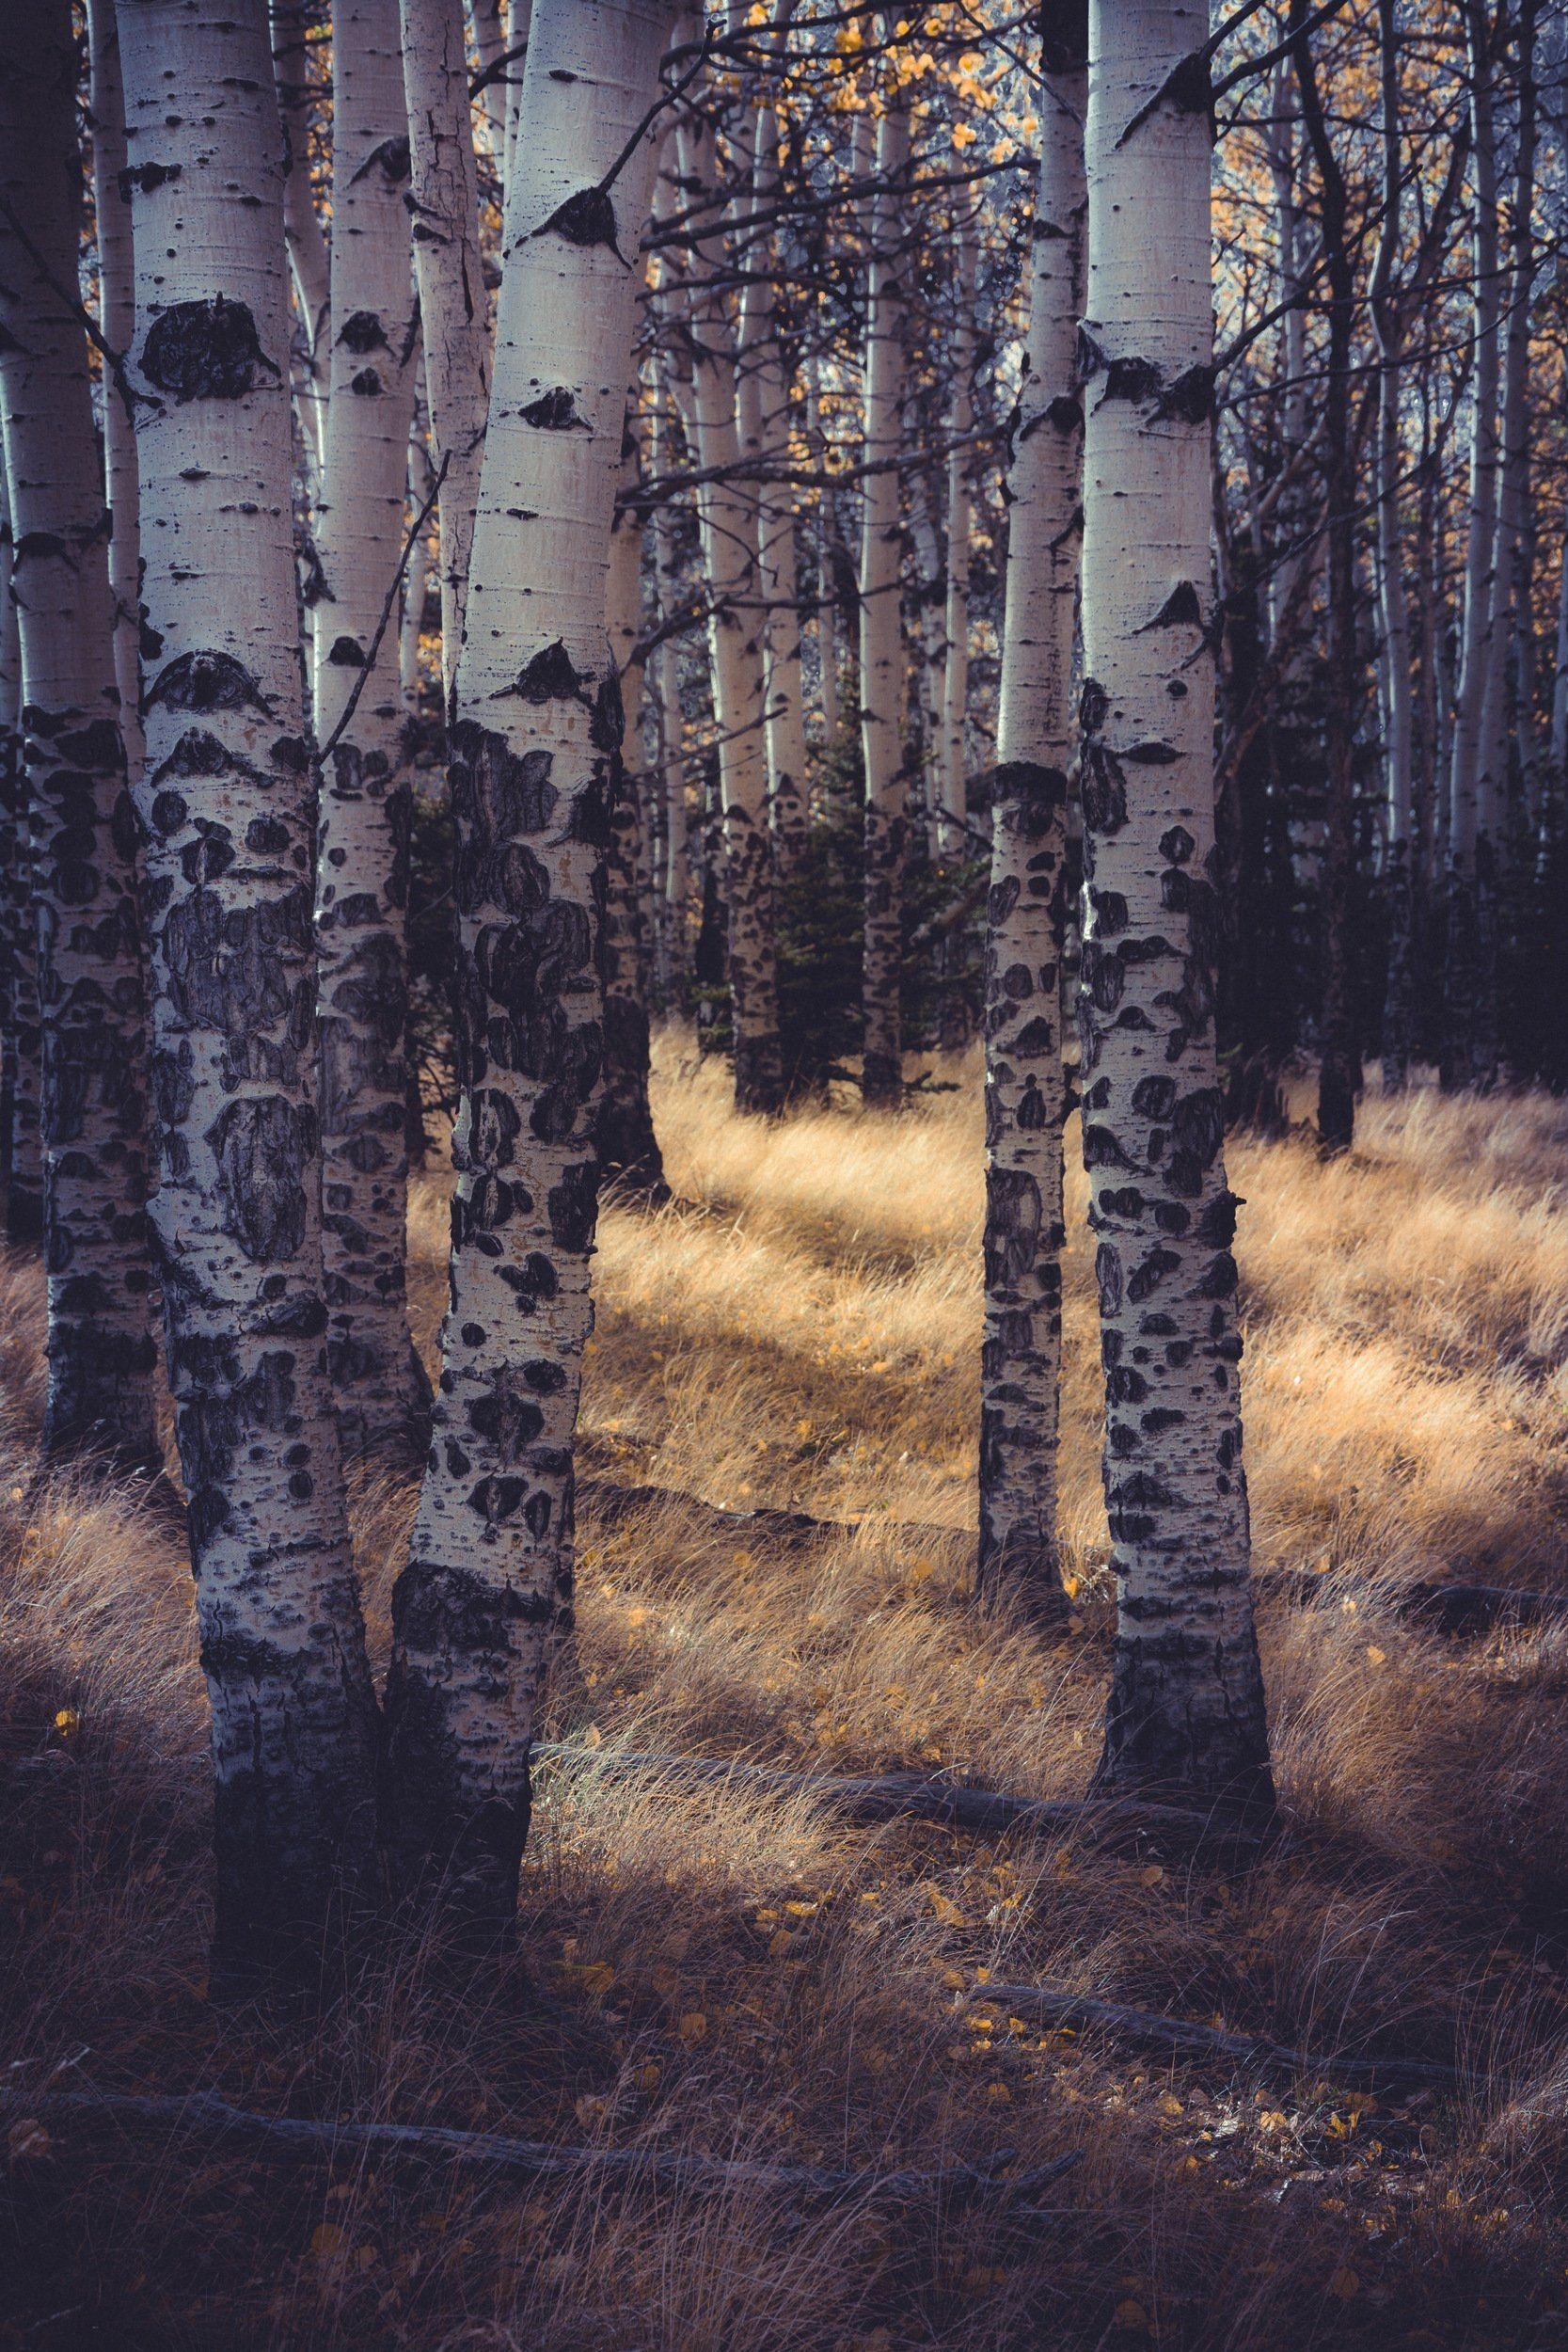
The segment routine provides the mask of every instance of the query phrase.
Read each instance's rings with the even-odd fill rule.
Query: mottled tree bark
[[[644,830],[638,722],[643,684],[643,665],[636,651],[641,634],[641,514],[635,506],[617,505],[613,519],[607,588],[607,631],[619,675],[624,740],[613,766],[599,966],[603,995],[604,1069],[594,1130],[602,1178],[652,1200],[669,1196],[649,1099],[650,1062],[649,993],[651,961],[643,907]],[[622,489],[636,489],[639,474],[634,392],[626,421],[619,482]]]
[[[765,647],[768,808],[778,873],[786,875],[803,839],[807,818],[805,752],[793,490],[784,480],[760,481],[755,487],[759,591],[767,606]],[[774,296],[775,235],[765,228],[748,250],[740,326],[742,451],[778,470],[788,462],[789,381],[781,346]],[[766,83],[756,110],[752,192],[764,216],[779,209],[782,194],[779,119]],[[783,0],[774,16],[773,44],[784,41],[795,0]]]
[[[93,1453],[140,1470],[162,1467],[155,1424],[146,1211],[146,1025],[134,831],[120,730],[107,554],[108,527],[92,409],[86,333],[75,305],[80,177],[75,115],[75,49],[67,0],[0,7],[0,187],[11,217],[0,219],[0,384],[20,645],[41,1022],[41,1138],[48,1314],[44,1459]]]
[[[686,391],[701,467],[720,474],[698,489],[698,511],[712,610],[709,635],[715,716],[720,745],[736,1106],[743,1111],[769,1114],[781,1108],[784,1084],[778,1021],[771,858],[767,812],[766,691],[753,497],[729,477],[739,457],[735,354],[722,292],[708,279],[697,282],[689,295],[692,374]],[[682,174],[689,183],[710,184],[713,162],[710,136],[682,124]]]
[[[1386,698],[1386,821],[1385,879],[1389,931],[1388,961],[1384,1002],[1382,1073],[1385,1091],[1402,1091],[1407,1082],[1412,1024],[1414,704],[1410,630],[1399,509],[1402,471],[1401,423],[1402,324],[1392,283],[1401,233],[1402,161],[1400,130],[1399,54],[1396,0],[1378,0],[1383,151],[1383,218],[1372,278],[1370,306],[1380,361],[1377,467],[1379,596]]]
[[[904,739],[904,659],[900,611],[901,532],[897,470],[889,465],[865,480],[860,572],[861,723],[865,779],[865,830],[863,1098],[867,1104],[897,1106],[903,1098],[900,996],[902,878],[907,827]],[[909,113],[903,92],[888,91],[878,127],[877,171],[881,184],[874,206],[866,300],[864,448],[867,464],[884,463],[899,454],[905,367],[903,346],[904,276],[902,177],[909,160]]]
[[[1356,637],[1354,478],[1351,449],[1351,372],[1355,288],[1347,237],[1347,190],[1320,100],[1305,0],[1291,0],[1290,21],[1295,33],[1293,57],[1307,134],[1318,167],[1323,259],[1329,290],[1327,347],[1323,399],[1323,488],[1326,501],[1328,659],[1323,687],[1327,806],[1323,875],[1323,996],[1317,1114],[1320,1149],[1327,1156],[1348,1151],[1353,1144],[1360,1060],[1352,974],[1351,898],[1355,858],[1354,777],[1354,694],[1362,667]]]
[[[11,587],[12,539],[4,464],[0,461],[0,1185],[4,1185],[6,1239],[13,1245],[34,1246],[42,1233],[42,1184],[39,1115],[40,1042],[37,992],[37,929],[33,897],[27,779],[23,724],[24,690],[18,612]]]
[[[271,0],[270,16],[275,75],[285,140],[284,204],[286,234],[300,326],[304,374],[296,407],[309,464],[318,483],[325,453],[327,392],[325,358],[330,297],[328,251],[310,184],[309,147],[311,111],[310,9],[299,0]]]
[[[1209,627],[1210,440],[1212,391],[1207,9],[1193,0],[1091,0],[1087,164],[1090,280],[1081,346],[1085,408],[1082,743],[1086,892],[1083,987],[1084,1152],[1089,1168],[1107,1400],[1104,1476],[1118,1590],[1118,1625],[1099,1787],[1115,1790],[1165,1785],[1233,1801],[1271,1800],[1264,1701],[1253,1625],[1239,1391],[1233,1196],[1226,1186],[1212,1016],[1214,947],[1213,657]]]
[[[100,329],[111,351],[120,355],[129,347],[134,326],[135,294],[129,185],[123,179],[126,160],[123,95],[113,0],[91,0],[88,8],[93,183],[100,271]],[[129,782],[134,789],[142,766],[139,641],[139,529],[135,430],[129,405],[106,383],[102,416],[110,529],[108,565],[114,610],[115,668]]]
[[[417,342],[409,246],[409,150],[396,0],[342,0],[333,18],[333,207],[328,411],[318,544],[321,570],[314,621],[314,721],[324,757],[318,818],[316,925],[322,1068],[323,1228],[331,1369],[344,1452],[418,1459],[428,1432],[429,1388],[409,1335],[406,1311],[406,917],[412,796],[403,767],[403,718],[396,633],[388,628],[372,663],[372,649],[401,556]]]
[[[216,20],[203,0],[121,0],[119,12],[137,263],[135,381],[148,612],[147,772],[138,796],[151,917],[155,1100],[162,1167],[153,1208],[215,1771],[216,1961],[231,1981],[270,1963],[308,1963],[335,1899],[367,1862],[372,1836],[376,1714],[354,1576],[325,1348],[311,914],[312,778],[304,731],[293,547],[282,134],[268,61],[266,0],[237,0]],[[179,57],[181,104],[168,105],[169,58]]]
[[[972,430],[974,350],[972,320],[977,259],[977,228],[972,212],[964,215],[958,235],[957,276],[960,323],[953,352],[954,380],[948,425],[955,444],[948,460],[948,537],[940,766],[941,840],[945,852],[963,851],[966,809],[970,614],[971,451],[963,444]]]
[[[435,463],[447,465],[440,490],[443,707],[448,713],[461,643],[488,399],[489,332],[480,249],[477,183],[461,0],[402,0],[403,52],[411,150],[410,211],[424,349],[425,379]]]
[[[1010,1585],[1042,1611],[1061,1608],[1056,1537],[1063,1212],[1065,825],[1074,723],[1071,686],[1074,610],[1082,532],[1083,414],[1075,373],[1077,327],[1085,291],[1086,209],[1083,130],[1087,93],[1087,0],[1058,12],[1043,43],[1039,171],[1034,228],[1029,342],[1008,477],[1010,525],[986,964],[987,1200],[981,1393],[979,1589]]]
[[[530,1745],[542,1679],[572,1619],[573,1456],[597,1195],[592,1112],[603,1055],[594,937],[621,708],[604,627],[610,525],[634,322],[636,253],[644,220],[653,155],[645,143],[605,183],[653,99],[673,9],[666,0],[540,0],[532,24],[507,219],[495,372],[452,741],[460,1088],[451,1278],[435,1431],[407,1565],[396,1591],[385,1783],[385,1830],[404,1886],[435,1877],[448,1905],[487,1937],[509,1930],[528,1820]]]

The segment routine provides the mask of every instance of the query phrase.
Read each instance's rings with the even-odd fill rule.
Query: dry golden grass
[[[1558,1193],[1568,1112],[1549,1102],[1368,1104],[1354,1157],[1325,1170],[1304,1142],[1234,1148],[1248,1347],[1243,1377],[1263,1635],[1288,1841],[1249,1873],[1105,1855],[1070,1837],[982,1841],[918,1824],[861,1828],[739,1783],[700,1789],[602,1770],[623,1745],[855,1771],[911,1765],[1054,1796],[1081,1790],[1096,1752],[1109,1644],[1094,1334],[1081,1177],[1071,1184],[1064,1504],[1080,1614],[1055,1642],[969,1598],[981,1187],[975,1070],[895,1121],[837,1106],[765,1128],[732,1118],[722,1073],[661,1041],[657,1110],[676,1206],[605,1214],[583,1439],[588,1469],[678,1497],[582,1531],[580,1677],[559,1704],[576,1760],[542,1774],[515,1963],[466,1974],[418,1941],[382,1949],[352,1992],[310,2014],[216,2013],[207,2000],[203,1724],[184,1569],[174,1527],[114,1490],[25,1487],[39,1404],[40,1284],[31,1267],[0,1273],[0,2062],[8,2087],[214,2088],[252,2106],[849,2164],[927,2167],[1015,2146],[1027,2161],[1082,2151],[1046,2222],[976,2207],[798,2213],[762,2196],[501,2188],[409,2169],[260,2168],[198,2146],[67,2135],[19,2150],[0,2188],[0,2345],[525,2347],[536,2352],[993,2352],[1038,2344],[1556,2346],[1568,2335],[1568,1632],[1445,1645],[1394,1613],[1392,1588],[1418,1576],[1563,1582],[1568,1228]],[[1316,2080],[1259,2086],[1217,2068],[1160,2068],[1090,2038],[1046,2034],[960,1998],[981,1969],[996,1983],[1037,1978],[1316,2047],[1457,2058],[1464,2095],[1376,2105]],[[379,1482],[356,1496],[356,1531],[378,1651],[412,1497]],[[804,1547],[721,1532],[679,1492],[734,1508],[780,1503],[855,1523]],[[442,1295],[446,1211],[433,1182],[414,1204],[415,1313],[428,1343]],[[1323,1578],[1323,1606],[1300,1606],[1301,1570]]]

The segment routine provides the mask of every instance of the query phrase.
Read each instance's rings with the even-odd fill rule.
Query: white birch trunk
[[[1487,700],[1495,654],[1493,636],[1493,577],[1498,498],[1498,327],[1500,304],[1494,90],[1483,0],[1466,0],[1475,170],[1473,328],[1476,351],[1472,376],[1468,511],[1459,681],[1449,787],[1450,858],[1462,876],[1473,874],[1477,838],[1491,789],[1485,771]]]
[[[1107,1403],[1104,1473],[1118,1591],[1118,1626],[1100,1786],[1170,1785],[1233,1801],[1270,1799],[1264,1701],[1252,1619],[1247,1505],[1240,1422],[1233,1196],[1226,1187],[1213,1023],[1213,962],[1217,941],[1210,581],[1210,448],[1212,392],[1209,128],[1201,60],[1210,25],[1201,0],[1092,0],[1086,157],[1090,278],[1081,348],[1085,399],[1083,763],[1086,898],[1083,985],[1084,1150],[1090,1175]]]
[[[760,593],[766,603],[766,739],[769,809],[780,873],[786,873],[804,835],[807,816],[805,736],[801,696],[800,639],[793,492],[786,481],[759,481],[755,490]],[[749,280],[743,295],[740,337],[745,453],[754,455],[777,474],[788,462],[790,423],[789,388],[778,334],[772,281],[776,239],[767,229],[746,249]],[[752,176],[753,199],[764,215],[777,211],[781,200],[778,113],[765,90],[755,125]],[[779,13],[778,30],[786,27],[793,12],[792,0]]]
[[[316,922],[322,1066],[323,1227],[331,1365],[344,1452],[418,1459],[425,1443],[429,1391],[409,1335],[405,1306],[406,1150],[406,914],[412,794],[404,779],[397,631],[388,626],[371,660],[401,556],[417,351],[407,207],[410,158],[396,0],[342,0],[334,16],[333,225],[327,429],[318,546],[321,595],[314,612],[314,720],[323,762],[318,826]]]
[[[120,180],[126,165],[123,97],[113,0],[91,0],[88,11],[94,198],[100,264],[100,330],[112,352],[127,351],[134,328],[135,294],[129,186]],[[126,403],[117,394],[105,369],[102,400],[106,491],[110,517],[109,577],[114,606],[115,664],[128,779],[134,789],[142,763],[139,640],[139,534],[135,429]]]
[[[874,205],[866,303],[864,451],[867,464],[886,468],[865,478],[860,573],[861,723],[865,779],[865,838],[863,1098],[868,1104],[898,1105],[903,1096],[900,1005],[901,894],[905,848],[904,662],[900,606],[902,536],[898,472],[889,462],[899,454],[905,364],[903,347],[904,275],[902,176],[909,159],[909,115],[902,92],[889,92],[878,125],[877,169],[881,185]]]
[[[439,493],[443,709],[448,716],[461,642],[489,391],[489,328],[480,246],[477,183],[461,0],[402,0],[403,54],[410,139],[410,204],[434,462],[447,467]]]
[[[1034,227],[1028,346],[1008,470],[1009,532],[986,961],[986,1129],[985,1322],[981,1363],[978,1588],[1012,1587],[1041,1614],[1061,1608],[1056,1543],[1066,1072],[1063,1048],[1066,814],[1073,740],[1072,651],[1082,527],[1084,416],[1076,378],[1076,346],[1087,261],[1084,126],[1087,97],[1086,25],[1045,38],[1039,97],[1040,159]]]
[[[825,485],[818,490],[816,516],[816,543],[817,583],[816,631],[818,658],[820,704],[824,750],[830,758],[837,746],[841,726],[840,693],[840,654],[836,588],[832,565],[832,548],[835,535],[831,505],[831,493]],[[807,372],[807,429],[809,444],[819,469],[825,463],[825,439],[820,426],[817,367],[814,362]]]
[[[603,998],[604,1068],[594,1132],[601,1177],[651,1200],[668,1196],[650,1107],[649,945],[644,926],[645,853],[640,723],[644,667],[637,653],[641,633],[643,521],[639,506],[617,504],[613,518],[607,585],[607,634],[618,675],[624,742],[613,767],[599,961]],[[633,491],[640,485],[635,387],[630,393],[617,488]]]
[[[146,1030],[134,833],[120,732],[105,516],[84,330],[76,306],[80,171],[75,116],[76,55],[67,0],[8,1],[0,10],[0,192],[18,225],[0,219],[0,397],[12,534],[12,592],[18,612],[41,1025],[41,1139],[48,1313],[44,1458],[98,1454],[142,1471],[162,1468],[155,1425],[146,1216]]]
[[[1385,713],[1386,804],[1385,880],[1389,919],[1389,959],[1384,1008],[1383,1081],[1386,1091],[1400,1091],[1407,1080],[1411,1021],[1410,978],[1413,867],[1414,707],[1411,640],[1400,518],[1402,463],[1401,421],[1402,325],[1392,285],[1401,235],[1402,168],[1395,0],[1379,0],[1384,162],[1382,229],[1373,270],[1371,310],[1380,360],[1377,493],[1378,594],[1382,633],[1379,665]]]
[[[613,760],[619,748],[618,687],[604,631],[610,524],[635,316],[634,258],[645,217],[653,154],[641,146],[607,193],[601,183],[657,94],[659,63],[674,10],[663,0],[539,0],[531,30],[515,170],[509,187],[495,375],[452,736],[460,1030],[451,1286],[435,1432],[406,1567],[394,1596],[394,1655],[388,1694],[388,1836],[405,1883],[436,1872],[449,1904],[488,1936],[510,1929],[529,1811],[529,1753],[543,1678],[573,1618],[573,1451],[597,1192],[591,1119],[602,1052],[594,932]]]
[[[217,18],[202,0],[120,0],[137,270],[135,364],[150,637],[146,777],[138,796],[152,925],[154,1086],[162,1166],[153,1209],[215,1766],[218,1960],[230,1977],[313,1950],[319,1970],[323,1919],[369,1855],[373,1824],[374,1697],[364,1647],[326,1360],[321,1244],[310,860],[314,800],[302,709],[293,544],[282,132],[269,64],[265,0],[236,0]],[[169,58],[180,59],[180,108],[168,106]]]
[[[506,46],[506,0],[470,0],[469,10],[473,25],[475,49],[481,72],[494,78]],[[478,98],[484,146],[504,199],[504,189],[507,91],[504,81],[498,78],[486,79]]]
[[[771,856],[768,827],[762,610],[758,585],[753,499],[730,477],[739,458],[734,337],[721,291],[701,280],[689,292],[693,369],[689,397],[695,442],[702,468],[720,474],[699,489],[698,510],[712,612],[709,635],[715,716],[720,740],[728,923],[728,957],[735,1065],[735,1100],[738,1110],[767,1114],[776,1111],[784,1099],[773,931]],[[683,124],[679,140],[684,179],[707,186],[712,179],[711,141]]]
[[[966,809],[971,505],[969,449],[955,446],[948,460],[948,547],[941,770],[941,845],[945,855],[961,854]],[[958,241],[958,289],[960,325],[953,355],[955,375],[949,422],[954,442],[966,439],[973,427],[974,307],[977,238],[973,214],[962,223]]]
[[[6,1239],[13,1246],[35,1248],[43,1231],[40,1116],[40,1040],[37,983],[37,928],[29,824],[29,798],[23,723],[24,683],[18,610],[12,591],[12,535],[3,454],[0,443],[0,954],[3,958],[4,1035],[0,1041],[0,1184],[4,1185]]]
[[[330,295],[328,252],[310,183],[309,166],[311,60],[310,14],[299,0],[272,0],[270,15],[275,76],[285,141],[284,215],[293,284],[300,325],[306,380],[296,390],[297,411],[310,464],[318,483],[325,455],[327,390],[325,344],[327,331]]]
[[[506,68],[505,151],[505,176],[508,191],[516,162],[516,145],[522,115],[526,51],[531,30],[531,0],[507,0],[505,53],[510,60]]]

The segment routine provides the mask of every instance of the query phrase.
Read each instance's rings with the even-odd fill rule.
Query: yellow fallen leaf
[[[310,2251],[319,2260],[329,2260],[341,2253],[343,2248],[344,2233],[338,2224],[323,2221],[313,2232],[310,2241]]]
[[[923,1890],[927,1896],[934,1916],[942,1924],[954,1926],[963,1923],[961,1909],[937,1886],[928,1883]]]
[[[1332,2273],[1328,2281],[1328,2292],[1338,2299],[1348,2302],[1359,2292],[1360,2282],[1357,2274],[1349,2266],[1341,2266]]]
[[[80,1720],[79,1713],[73,1708],[66,1708],[58,1710],[55,1717],[55,1726],[62,1735],[68,1738],[76,1732],[79,1727]]]
[[[688,2043],[699,2042],[706,2038],[708,2029],[708,2021],[705,2012],[686,2012],[679,2018],[677,2030],[681,2039]]]
[[[768,1947],[768,1958],[780,1960],[788,1957],[794,1947],[795,1936],[789,1930],[780,1929],[771,1936]]]
[[[645,2095],[652,2093],[658,2086],[661,2076],[661,2069],[656,2061],[648,2060],[641,2064],[636,2071],[634,2080],[636,2089]]]
[[[1368,1645],[1366,1652],[1367,1658],[1373,1666],[1380,1666],[1386,1662],[1386,1652],[1380,1647],[1374,1645]]]
[[[593,2128],[603,2120],[608,2111],[609,2103],[605,2097],[595,2094],[585,2094],[575,2102],[575,2112],[578,2122],[585,2130]]]
[[[591,1723],[583,1735],[582,1743],[587,1749],[597,1750],[603,1745],[603,1734],[596,1723]]]
[[[1114,2316],[1116,2325],[1124,2328],[1143,2328],[1148,2327],[1147,2313],[1142,2304],[1134,2299],[1129,2298],[1118,2303],[1115,2308]]]
[[[1154,1887],[1163,1882],[1164,1875],[1164,1867],[1155,1864],[1146,1867],[1140,1873],[1140,1883],[1147,1887]]]

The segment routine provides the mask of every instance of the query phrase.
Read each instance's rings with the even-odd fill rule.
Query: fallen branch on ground
[[[719,2190],[758,2188],[818,2203],[947,2194],[961,2198],[1002,2194],[1031,2201],[1082,2160],[1076,2150],[1017,2175],[1006,2172],[1017,2153],[1006,2149],[979,2164],[881,2173],[692,2154],[659,2149],[568,2147],[443,2127],[272,2117],[236,2108],[215,2095],[146,2096],[94,2091],[25,2093],[8,2087],[0,2097],[24,2118],[47,2122],[101,2122],[196,2134],[265,2156],[336,2162],[351,2156],[442,2160],[530,2180],[589,2173],[672,2189]]]
[[[715,1533],[741,1538],[769,1536],[791,1542],[851,1536],[868,1528],[885,1530],[911,1542],[928,1543],[956,1538],[971,1546],[976,1541],[973,1531],[943,1525],[877,1518],[855,1521],[822,1519],[803,1512],[764,1507],[742,1512],[713,1505],[692,1492],[646,1484],[626,1485],[591,1474],[578,1481],[577,1495],[605,1525],[641,1509],[678,1508],[706,1522]]]
[[[1212,1847],[1237,1845],[1254,1851],[1269,1833],[1212,1811],[1164,1803],[1118,1799],[1048,1800],[968,1787],[911,1773],[862,1777],[797,1772],[729,1759],[584,1748],[569,1743],[543,1743],[533,1751],[537,1760],[578,1765],[609,1778],[661,1774],[676,1779],[811,1801],[833,1806],[862,1820],[914,1819],[992,1836],[1014,1830],[1086,1832],[1102,1844],[1123,1839],[1136,1843],[1159,1837]]]
[[[1439,2062],[1396,2057],[1320,2057],[1269,2042],[1043,1985],[976,1985],[967,1997],[974,2003],[993,2003],[1004,2010],[1029,2015],[1053,2026],[1097,2027],[1134,2048],[1195,2060],[1217,2060],[1275,2074],[1313,2076],[1353,2088],[1402,2084],[1413,2089],[1455,2090],[1461,2079],[1458,2070]]]

